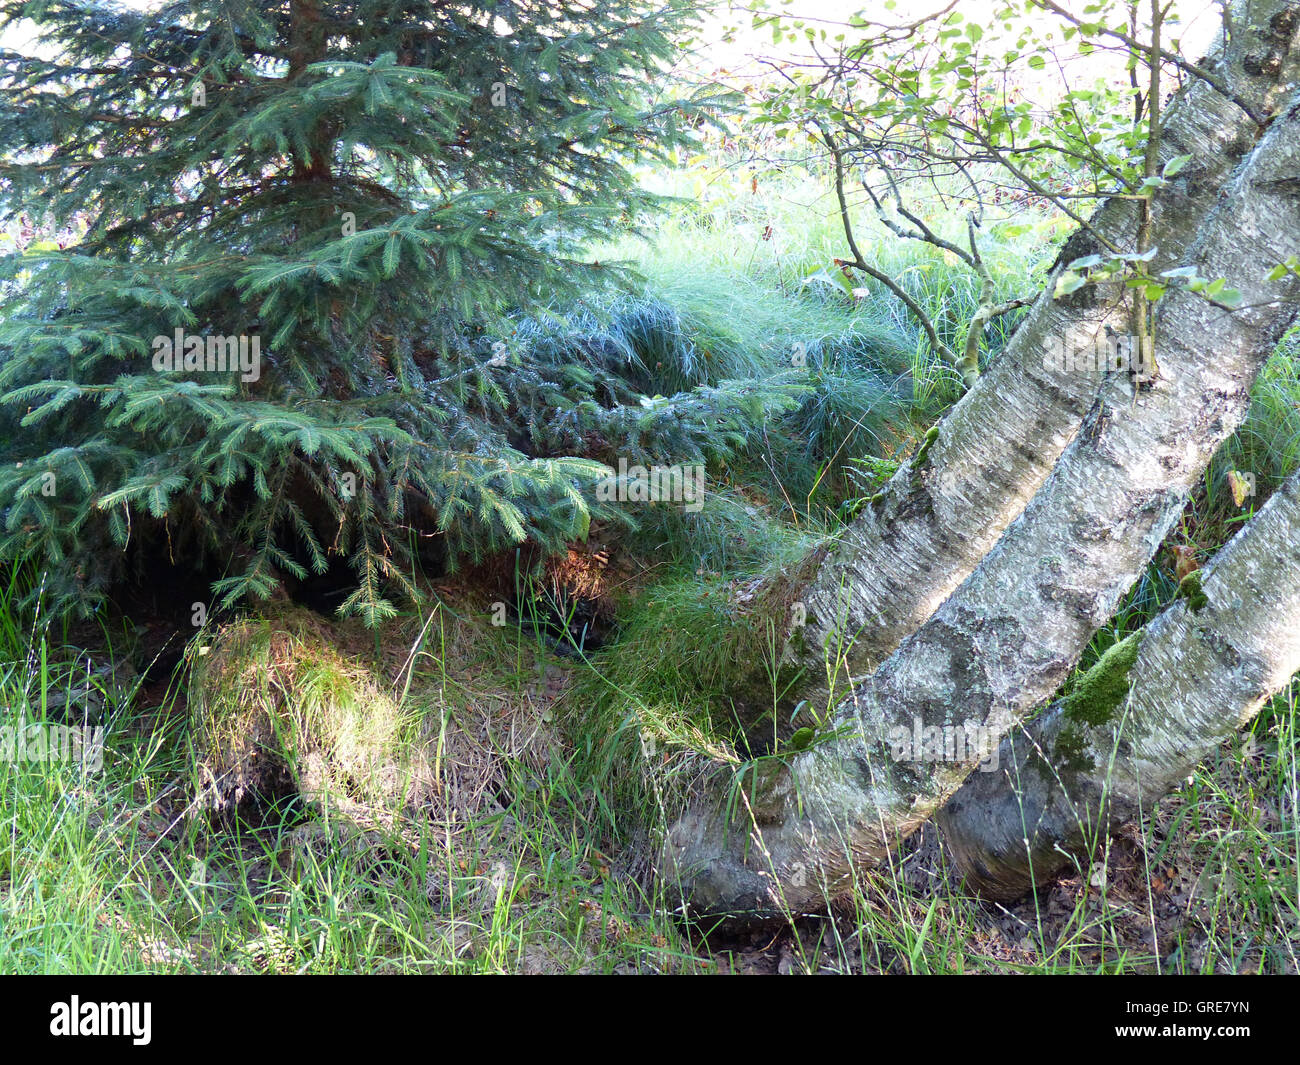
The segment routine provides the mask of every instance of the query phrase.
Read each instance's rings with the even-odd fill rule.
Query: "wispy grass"
[[[644,289],[525,326],[521,338],[556,361],[613,367],[633,389],[663,395],[729,379],[763,379],[805,360],[811,392],[792,413],[758,421],[750,448],[715,470],[703,512],[649,506],[623,548],[646,565],[621,605],[617,637],[598,653],[558,659],[541,628],[520,620],[494,626],[484,604],[461,598],[364,638],[335,625],[326,630],[404,724],[383,737],[422,745],[437,783],[436,814],[362,823],[350,805],[292,790],[251,817],[212,823],[191,810],[194,730],[188,714],[169,712],[177,691],[147,715],[125,709],[132,695],[59,634],[15,612],[15,583],[0,591],[0,706],[38,718],[93,691],[109,735],[102,773],[58,763],[0,761],[0,972],[354,972],[703,971],[712,962],[665,911],[662,889],[648,873],[656,836],[710,765],[744,762],[752,717],[781,703],[774,635],[740,608],[750,582],[799,558],[864,487],[848,471],[902,455],[958,395],[957,375],[932,357],[904,308],[870,283],[856,296],[838,284],[833,258],[844,255],[838,220],[816,176],[795,170],[759,178],[706,169],[677,175],[678,190],[699,195],[656,228],[653,241],[600,250],[601,258],[631,258],[645,277]],[[770,964],[784,971],[911,972],[1295,971],[1300,917],[1300,798],[1297,794],[1297,692],[1294,686],[1103,857],[1017,907],[990,907],[952,885],[932,841],[904,848],[895,864],[863,875],[847,908],[828,919],[798,919]],[[1287,345],[1258,381],[1248,421],[1216,458],[1178,533],[1198,558],[1208,557],[1300,459],[1300,363]],[[886,238],[865,215],[856,221],[869,255],[930,310],[950,344],[975,306],[969,272],[931,249]],[[1003,295],[1020,294],[1049,256],[1052,221],[1038,218],[1016,235],[990,226],[986,251]],[[1159,612],[1175,592],[1171,559],[1161,554],[1094,641],[1081,667]],[[303,722],[321,722],[336,705],[355,707],[356,687],[336,670],[307,662],[310,685],[276,695]],[[316,727],[314,750],[326,759],[358,732]],[[1260,496],[1237,506],[1228,471],[1253,472]],[[948,232],[963,224],[936,207],[930,220]],[[1000,349],[1009,319],[990,332],[989,354]],[[739,952],[724,960],[738,968],[761,964]]]
[[[285,794],[250,817],[211,818],[196,804],[187,716],[154,713],[155,728],[122,717],[110,732],[101,773],[60,762],[0,760],[0,966],[5,973],[92,972],[464,972],[664,971],[702,968],[653,893],[614,873],[590,827],[600,821],[591,789],[572,772],[573,755],[560,743],[520,742],[525,729],[549,731],[534,695],[539,678],[553,676],[549,653],[522,629],[495,629],[477,612],[393,624],[387,636],[404,633],[408,643],[369,665],[391,683],[403,711],[422,720],[431,758],[438,763],[445,817],[401,816],[381,823],[359,819],[356,805],[328,794]],[[351,707],[357,694],[307,646],[300,660],[310,685],[282,692],[285,715],[303,722],[339,721],[333,704]],[[31,642],[7,595],[0,597],[0,663],[24,662]],[[343,729],[317,727],[313,755],[349,769],[358,739]],[[3,706],[13,706],[22,674],[3,669]],[[330,642],[358,651],[367,634],[332,629]],[[288,735],[283,751],[266,738],[262,757],[291,756],[302,748]],[[48,663],[34,678],[35,689],[54,688],[56,672]],[[285,654],[302,653],[303,629]]]

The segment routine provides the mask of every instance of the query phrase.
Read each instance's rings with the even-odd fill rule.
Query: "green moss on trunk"
[[[1138,632],[1120,641],[1106,651],[1097,662],[1077,682],[1073,690],[1063,699],[1063,714],[1069,720],[1089,725],[1101,725],[1110,720],[1127,695],[1129,689],[1128,674],[1138,654],[1142,633]]]
[[[1203,592],[1200,571],[1196,570],[1188,574],[1180,581],[1177,593],[1178,597],[1187,599],[1190,610],[1194,613],[1199,613],[1208,603],[1208,596]]]
[[[913,469],[920,469],[927,458],[931,447],[939,434],[939,429],[937,425],[931,427],[924,436],[923,441],[916,454],[913,464]]]
[[[1089,749],[1090,729],[1110,722],[1123,704],[1129,690],[1128,675],[1136,659],[1142,635],[1140,631],[1120,641],[1105,652],[1094,666],[1078,679],[1073,689],[1062,701],[1063,724],[1052,749],[1052,766],[1043,765],[1041,771],[1055,775],[1065,772],[1087,772],[1096,767]]]

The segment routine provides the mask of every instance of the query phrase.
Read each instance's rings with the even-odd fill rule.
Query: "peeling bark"
[[[1244,418],[1251,382],[1296,314],[1297,278],[1273,284],[1262,281],[1274,264],[1300,252],[1300,203],[1292,176],[1300,171],[1300,99],[1274,123],[1208,218],[1184,220],[1200,237],[1187,258],[1206,276],[1229,276],[1245,296],[1243,309],[1231,314],[1186,291],[1170,292],[1160,303],[1155,343],[1162,377],[1136,402],[1126,375],[1107,381],[1037,494],[958,589],[835,709],[824,743],[770,762],[760,786],[734,805],[743,815],[731,823],[725,777],[671,828],[664,846],[663,871],[691,906],[708,913],[760,912],[813,905],[851,889],[855,867],[885,861],[897,840],[914,830],[957,790],[979,757],[929,763],[891,759],[887,738],[895,728],[977,725],[996,743],[1021,717],[1052,695],[1163,540],[1212,454]],[[935,494],[934,535],[952,537],[944,522],[962,522],[963,504]],[[1040,397],[1057,387],[1042,366],[1020,376],[1036,380]],[[933,554],[934,546],[918,538],[914,550]],[[1041,461],[1026,442],[1026,460]]]
[[[1062,699],[1022,732],[1004,740],[1000,750],[1001,773],[972,775],[937,817],[943,837],[971,885],[990,898],[1013,898],[1042,883],[1104,839],[1112,828],[1139,815],[1183,779],[1198,762],[1248,721],[1300,668],[1300,473],[1278,490],[1245,528],[1184,588],[1187,593],[1143,630],[1135,658],[1113,702],[1087,707]]]

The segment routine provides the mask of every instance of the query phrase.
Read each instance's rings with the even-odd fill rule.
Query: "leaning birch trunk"
[[[1076,693],[1058,702],[1024,731],[1002,741],[997,774],[973,774],[937,818],[944,841],[971,885],[990,898],[1015,898],[1045,881],[1104,839],[1112,828],[1139,815],[1183,779],[1198,762],[1249,720],[1300,668],[1300,472],[1275,493],[1254,518],[1206,567],[1183,582],[1184,596],[1144,629],[1110,650],[1082,680]]]
[[[817,711],[843,696],[850,682],[873,671],[972,571],[1036,492],[1095,400],[1097,379],[1056,373],[1045,367],[1045,352],[1104,349],[1106,326],[1127,333],[1126,310],[1115,285],[1103,294],[1087,288],[1066,299],[1053,300],[1050,282],[1003,352],[944,419],[924,454],[900,469],[873,504],[830,547],[817,550],[798,571],[770,588],[785,620],[803,623],[790,633],[786,663],[804,667],[810,680],[801,693]],[[1191,155],[1192,160],[1153,205],[1154,272],[1179,264],[1232,171],[1253,146],[1260,130],[1243,109],[1198,79],[1172,103],[1162,135],[1162,156]],[[1235,5],[1238,33],[1213,63],[1223,82],[1258,113],[1269,113],[1299,79],[1300,49],[1295,48],[1296,0],[1259,0]],[[1136,200],[1107,200],[1089,224],[1118,246],[1130,245],[1138,222]],[[1099,249],[1082,231],[1062,254],[1063,262]]]
[[[1171,292],[1161,301],[1155,346],[1162,377],[1135,403],[1127,378],[1109,381],[1036,497],[964,583],[866,680],[837,707],[824,736],[808,750],[768,761],[763,779],[751,778],[753,795],[729,796],[725,780],[670,827],[662,855],[663,872],[697,911],[715,913],[798,909],[840,895],[852,886],[855,866],[876,864],[955,792],[979,757],[932,764],[891,760],[888,741],[899,729],[977,727],[995,744],[1022,716],[1051,696],[1156,550],[1182,510],[1191,485],[1244,416],[1253,379],[1296,314],[1297,278],[1269,284],[1263,280],[1276,264],[1300,252],[1300,205],[1293,176],[1300,171],[1300,105],[1276,118],[1207,221],[1191,259],[1205,277],[1231,277],[1244,296],[1243,309],[1231,314],[1186,291]],[[747,816],[737,827],[727,813],[738,804]]]

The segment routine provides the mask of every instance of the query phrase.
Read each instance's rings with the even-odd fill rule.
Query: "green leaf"
[[[794,751],[801,751],[806,749],[812,742],[815,736],[815,729],[805,726],[795,731],[790,740],[789,745]]]
[[[1081,275],[1067,271],[1058,278],[1054,292],[1054,298],[1058,298],[1076,291],[1086,283],[1086,279]]]

